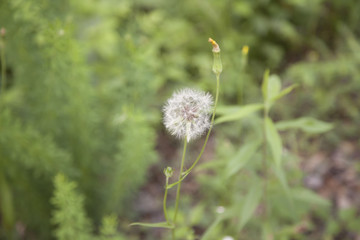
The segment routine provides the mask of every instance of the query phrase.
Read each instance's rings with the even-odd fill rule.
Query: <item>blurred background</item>
[[[166,165],[178,169],[182,142],[168,135],[162,124],[162,106],[175,89],[193,87],[215,93],[215,77],[211,71],[212,55],[208,37],[214,38],[220,44],[224,71],[221,77],[220,106],[262,103],[260,87],[264,71],[268,69],[280,78],[284,87],[296,83],[298,87],[274,106],[270,114],[274,122],[307,116],[320,120],[322,124],[312,121],[305,127],[281,132],[284,149],[283,157],[289,186],[298,190],[294,196],[297,201],[288,208],[285,193],[276,193],[279,183],[274,180],[269,183],[272,194],[273,239],[360,239],[360,144],[359,140],[360,130],[360,0],[182,0],[81,0],[48,1],[44,0],[0,0],[1,53],[0,132],[0,239],[168,239],[168,230],[127,227],[133,221],[163,222],[162,203],[165,177],[162,172]],[[216,125],[199,166],[185,181],[182,188],[179,239],[197,239],[212,227],[209,239],[259,239],[261,205],[246,226],[240,226],[236,217],[222,221],[215,220],[224,211],[240,204],[253,185],[260,157],[256,155],[249,165],[231,177],[225,176],[224,167],[237,156],[237,152],[252,136],[252,130],[261,124],[261,114],[257,113],[239,121]],[[191,144],[188,163],[201,149],[203,138]],[[175,193],[170,190],[168,202],[171,214]],[[246,44],[250,49],[246,58],[241,51]]]

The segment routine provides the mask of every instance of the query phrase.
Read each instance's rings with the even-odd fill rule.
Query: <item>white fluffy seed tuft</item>
[[[164,124],[167,130],[173,135],[177,137],[182,139],[186,138],[188,142],[192,139],[194,139],[202,135],[210,126],[210,117],[213,103],[213,99],[211,94],[196,90],[186,88],[174,93],[170,99],[169,98],[163,109],[164,115]]]

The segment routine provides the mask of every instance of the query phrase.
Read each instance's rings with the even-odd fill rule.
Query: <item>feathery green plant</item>
[[[56,226],[54,233],[57,240],[68,240],[72,239],[89,240],[121,240],[125,238],[118,234],[117,229],[118,222],[116,216],[108,216],[103,218],[99,235],[92,235],[93,230],[91,222],[86,213],[84,206],[84,195],[77,193],[77,185],[73,182],[69,181],[63,174],[58,174],[54,179],[54,183],[55,187],[54,191],[54,195],[51,200],[56,209],[53,212],[52,221]]]
[[[100,36],[118,35],[117,25],[107,25],[107,22],[118,18],[120,3],[115,7],[109,0],[101,13],[98,29],[94,32],[93,25],[86,24],[98,16],[85,14],[86,11],[96,13],[102,3],[93,3],[86,6],[71,0],[64,1],[60,6],[43,1],[6,0],[0,2],[0,18],[1,28],[6,29],[6,51],[4,51],[3,30],[1,30],[1,79],[0,108],[0,194],[0,215],[3,220],[0,224],[0,236],[18,237],[14,223],[19,222],[25,226],[27,235],[30,231],[38,239],[50,239],[52,227],[49,221],[52,207],[50,201],[53,190],[52,178],[61,171],[66,177],[77,182],[79,189],[85,197],[84,206],[86,213],[95,225],[99,226],[103,215],[114,214],[128,215],[130,211],[124,206],[130,202],[135,190],[145,181],[147,167],[157,158],[154,149],[155,142],[154,117],[149,99],[154,98],[158,85],[149,82],[148,77],[152,75],[153,67],[149,67],[148,58],[143,58],[146,47],[132,38],[124,39],[115,38],[112,46],[117,46],[118,52],[111,50],[111,54],[104,54],[92,34]],[[128,175],[132,175],[132,180],[128,182]],[[133,152],[134,147],[140,150]]]

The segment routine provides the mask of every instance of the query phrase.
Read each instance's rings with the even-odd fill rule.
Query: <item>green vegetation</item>
[[[176,239],[218,239],[343,240],[359,238],[359,174],[360,96],[360,2],[356,0],[275,0],[197,0],[193,1],[159,0],[83,0],[48,1],[44,0],[1,0],[0,8],[0,239],[145,239],[171,239],[171,230],[160,228],[169,225],[163,214],[163,208],[171,222],[176,213]],[[212,71],[212,57],[207,38],[212,37],[220,44],[223,67],[216,119],[200,162],[193,165],[204,143],[205,137],[196,140],[187,147],[181,190],[180,201],[176,200],[176,188],[183,144],[167,134],[162,122],[162,107],[173,91],[186,87],[201,89],[215,95],[216,83]],[[157,228],[129,227],[130,222],[167,223]],[[170,165],[175,172],[165,176],[161,170]],[[163,201],[165,186],[167,198]]]

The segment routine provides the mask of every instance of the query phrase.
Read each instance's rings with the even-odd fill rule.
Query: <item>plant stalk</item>
[[[175,204],[175,211],[173,221],[174,227],[172,230],[172,239],[175,240],[176,220],[178,211],[180,195],[181,181],[180,182],[182,174],[183,171],[185,158],[187,145],[187,138],[184,138],[184,145],[182,157],[180,169],[179,174],[179,181],[180,181],[177,187],[176,201]]]
[[[268,219],[268,199],[267,192],[268,172],[267,153],[267,132],[266,121],[268,117],[268,108],[267,103],[264,103],[264,110],[263,129],[263,136],[264,140],[263,147],[263,160],[262,164],[263,170],[263,191],[264,211],[264,222],[266,223]]]
[[[169,221],[167,213],[167,209],[166,205],[167,201],[168,187],[167,189],[168,185],[168,179],[170,178],[166,177],[166,181],[165,190],[163,202],[163,210],[165,219],[168,224],[169,224]]]

